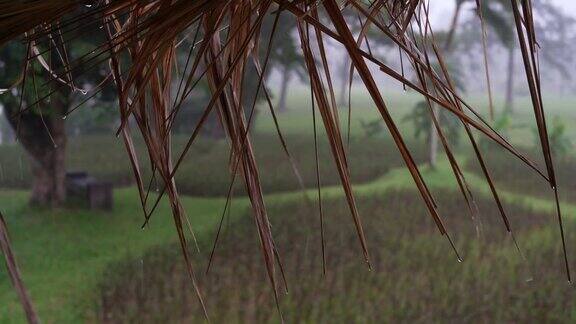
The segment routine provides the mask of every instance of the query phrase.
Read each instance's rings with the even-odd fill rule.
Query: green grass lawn
[[[176,237],[170,214],[165,204],[161,206],[147,230],[141,230],[142,216],[135,189],[117,190],[115,199],[116,205],[114,212],[109,214],[73,210],[41,211],[26,207],[26,192],[0,192],[0,198],[24,277],[41,316],[48,322],[75,322],[81,319],[94,318],[94,302],[98,295],[98,285],[107,279],[103,277],[107,265],[127,259],[137,262],[150,248],[176,241]],[[223,203],[223,199],[204,199],[183,197],[183,201],[193,226],[200,240],[207,239],[219,219]],[[371,183],[354,186],[358,196],[368,196],[381,194],[390,189],[414,188],[407,170],[400,168]],[[0,282],[0,304],[5,305],[0,314],[0,322],[7,320],[19,322],[24,320],[16,297],[7,279]],[[424,170],[424,175],[432,188],[455,188],[447,163],[442,163],[437,171]],[[551,212],[554,206],[551,200],[526,197],[520,194],[504,192],[502,198],[544,212]],[[266,196],[268,204],[287,203],[301,198],[301,193],[291,193]],[[487,194],[487,189],[480,178],[469,173],[468,179],[481,193]],[[233,217],[238,217],[247,206],[247,200],[235,198]],[[328,199],[341,196],[341,190],[337,185],[323,189],[324,196]],[[565,217],[576,217],[576,206],[564,204]],[[314,189],[306,193],[314,198]]]
[[[27,193],[19,191],[0,191],[0,203],[8,224],[14,247],[26,284],[35,303],[41,318],[47,323],[75,323],[81,319],[90,318],[92,302],[97,296],[95,288],[100,281],[106,279],[101,276],[108,263],[122,259],[137,257],[152,247],[176,240],[175,232],[169,210],[166,204],[162,204],[149,227],[144,230],[140,229],[142,222],[142,214],[137,197],[137,192],[133,189],[116,190],[114,211],[110,213],[91,212],[82,210],[64,210],[44,211],[27,207]],[[224,202],[220,199],[184,198],[183,202],[190,214],[190,220],[200,236],[214,226],[218,211]],[[5,267],[0,267],[0,322],[20,322],[24,320],[14,292],[6,276]]]
[[[133,260],[137,263],[152,248],[175,242],[176,236],[171,216],[166,204],[162,204],[148,228],[142,231],[142,213],[134,187],[115,190],[115,207],[112,213],[102,213],[71,209],[49,210],[38,210],[27,206],[27,192],[20,190],[0,190],[0,207],[7,220],[15,251],[26,283],[42,319],[47,323],[71,323],[95,319],[95,302],[99,297],[99,285],[106,280],[107,266],[125,260]],[[211,198],[183,197],[183,203],[199,240],[206,240],[219,220],[224,203],[223,198]],[[361,197],[380,195],[391,189],[415,189],[409,173],[397,163],[389,173],[373,174],[354,186],[355,193]],[[0,322],[24,322],[18,302],[6,275],[4,266],[0,269]],[[502,196],[506,202],[514,202],[537,211],[549,213],[554,209],[553,201],[543,196],[533,197],[511,191],[503,191]],[[287,135],[311,134],[310,118],[299,110],[295,110],[280,117],[281,126]],[[456,189],[455,183],[446,161],[442,160],[437,170],[433,172],[424,168],[422,173],[434,191],[447,188]],[[9,148],[15,152],[4,151],[0,159],[13,158],[11,165],[1,164],[2,177],[25,178],[23,156],[19,148]],[[354,99],[361,108],[355,108],[352,128],[354,137],[362,137],[359,119],[369,120],[378,116],[366,99]],[[293,202],[302,198],[302,193],[297,191],[266,195],[266,203],[272,205]],[[403,99],[390,99],[389,106],[396,118],[400,118],[418,98],[410,96]],[[341,197],[342,193],[337,181],[327,183],[322,192],[327,199]],[[467,173],[468,180],[477,191],[484,195],[489,193],[482,179],[473,173]],[[243,214],[249,203],[245,198],[236,198],[234,202],[233,221]],[[270,135],[273,131],[265,112],[261,117],[257,125],[257,133]],[[576,206],[565,202],[563,206],[565,217],[576,218]],[[107,156],[108,162],[127,161],[122,151],[118,149],[118,155]],[[305,105],[305,96],[293,96],[291,106]],[[570,103],[565,101],[557,111],[552,107],[552,113],[567,113]],[[106,165],[91,161],[94,168],[101,167],[103,172],[110,168]],[[310,188],[306,193],[311,199],[315,199],[316,191]],[[410,125],[403,123],[402,128],[406,134],[410,134]],[[528,120],[528,114],[519,113],[519,121]],[[397,157],[397,151],[391,150],[384,153]],[[81,166],[88,165],[86,160],[76,162]],[[99,149],[91,145],[83,145],[94,151]],[[119,172],[110,177],[123,177]],[[465,163],[465,154],[458,157]],[[370,158],[377,162],[381,156]],[[202,150],[204,146],[200,145],[197,149]]]

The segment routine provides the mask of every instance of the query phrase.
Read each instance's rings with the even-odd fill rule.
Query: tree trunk
[[[460,14],[462,7],[463,3],[459,2],[456,6],[455,10],[453,14],[450,26],[444,45],[444,52],[448,52],[452,49],[453,41]]]
[[[350,69],[351,63],[349,55],[345,55],[341,69],[340,74],[341,72],[340,81],[340,89],[338,103],[339,106],[343,107],[347,105],[347,98],[346,96],[348,92],[349,82],[348,78],[349,76]]]
[[[65,155],[66,139],[63,120],[50,120],[51,125],[50,132],[55,142],[44,145],[31,143],[25,146],[32,159],[31,167],[34,178],[32,186],[31,198],[30,202],[34,205],[55,207],[63,204],[66,199],[65,176]],[[23,144],[25,140],[20,137]]]
[[[435,169],[436,167],[438,150],[439,134],[438,134],[433,120],[432,119],[430,125],[429,148],[429,157],[428,164],[431,169]],[[439,108],[436,104],[432,104],[432,112],[438,121],[439,119]]]
[[[281,81],[280,98],[279,96],[278,111],[281,112],[285,112],[287,109],[287,96],[289,81],[290,83],[291,74],[288,67],[284,66],[283,73]]]
[[[4,118],[4,116],[0,116],[1,120],[0,121],[0,144],[14,144],[15,140],[14,132],[8,123],[7,119]],[[0,111],[0,115],[7,115],[2,107],[2,111]]]
[[[508,50],[508,66],[506,87],[505,104],[505,112],[512,114],[514,111],[513,105],[514,95],[513,93],[514,89],[514,71],[515,73],[514,60],[515,49],[512,45]]]
[[[66,199],[65,176],[66,176],[65,161],[66,137],[64,115],[67,107],[66,100],[59,100],[52,98],[53,107],[49,109],[43,109],[43,115],[36,111],[29,111],[22,113],[20,117],[16,115],[18,111],[14,106],[6,108],[7,117],[17,136],[18,140],[26,150],[31,159],[31,168],[33,176],[30,204],[41,206],[56,207],[62,205]]]
[[[433,169],[436,167],[437,159],[438,144],[439,140],[437,131],[434,124],[431,119],[429,134],[429,153],[428,162],[429,166]],[[443,47],[444,53],[447,54],[452,50],[453,41],[455,33],[462,7],[462,3],[458,3],[453,14],[450,26],[446,40]],[[436,105],[432,105],[432,112],[440,121],[439,115],[439,109]]]

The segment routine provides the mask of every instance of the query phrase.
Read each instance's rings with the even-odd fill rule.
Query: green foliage
[[[517,126],[515,127],[512,126],[511,112],[509,110],[505,110],[497,116],[492,127],[495,131],[502,135],[504,138],[508,138],[510,131],[514,128],[522,128]],[[482,136],[478,141],[480,147],[484,149],[489,149],[493,145],[493,141],[485,136]]]
[[[431,112],[427,102],[425,101],[421,101],[415,105],[410,114],[404,117],[404,121],[412,122],[415,138],[419,139],[424,138],[426,142],[429,142],[430,130],[432,126]],[[438,112],[438,120],[446,136],[449,143],[456,146],[460,143],[462,124],[459,119],[444,109],[440,108]]]
[[[482,7],[481,5],[482,15],[486,24],[494,31],[498,39],[503,46],[509,48],[515,46],[515,30],[512,12],[511,2],[507,0],[496,0],[494,1],[481,1]]]
[[[82,108],[74,110],[73,115],[69,120],[68,127],[82,133],[92,133],[97,130],[110,129],[112,124],[117,120],[118,116],[110,104],[116,100],[116,96],[112,82],[102,83],[97,94],[89,90],[96,90],[97,84],[108,78],[107,61],[100,58],[94,59],[84,54],[94,51],[99,51],[98,46],[104,42],[103,33],[89,33],[81,32],[87,27],[77,23],[67,27],[75,27],[60,35],[55,32],[50,36],[55,39],[62,37],[68,45],[64,50],[59,41],[51,42],[49,38],[45,36],[39,38],[35,44],[42,57],[50,67],[51,71],[44,68],[36,58],[29,60],[24,89],[22,89],[22,75],[27,49],[24,41],[19,39],[8,43],[0,48],[0,88],[15,87],[9,92],[0,96],[0,103],[5,106],[5,111],[13,114],[18,110],[22,96],[22,109],[34,114],[41,114],[43,118],[62,118],[80,103],[84,104]],[[71,75],[75,89],[69,85],[55,79],[54,75],[63,80],[68,80]],[[72,63],[69,69],[62,61],[64,56]],[[55,44],[59,44],[57,49]]]
[[[269,56],[264,78],[265,83],[274,70],[279,70],[283,73],[292,73],[303,79],[306,74],[304,68],[302,54],[294,37],[296,25],[295,19],[291,15],[282,14],[279,19]],[[211,98],[210,89],[203,79],[184,102],[174,121],[173,130],[177,133],[188,133],[192,132],[204,111],[203,107],[207,105]],[[245,69],[242,98],[246,116],[250,115],[259,81],[258,73],[252,60],[248,60]],[[265,55],[268,51],[268,45],[272,31],[275,15],[271,15],[263,21],[258,54],[262,64],[266,59]],[[203,128],[204,134],[213,135],[224,135],[216,114],[212,114]],[[188,53],[180,50],[179,60],[184,67]],[[265,93],[261,88],[255,102],[262,102],[265,98]],[[258,116],[259,105],[255,106],[255,116]],[[194,46],[186,40],[185,45]],[[266,85],[262,82],[261,87]]]
[[[365,136],[368,138],[372,138],[381,135],[385,130],[382,119],[378,118],[373,120],[369,121],[360,120],[361,127],[363,131]]]
[[[66,127],[69,134],[79,135],[82,134],[94,134],[101,133],[111,134],[116,131],[115,126],[119,123],[120,117],[115,103],[109,103],[103,102],[96,106],[90,105],[79,108],[77,111],[67,116],[66,121]]]
[[[28,81],[22,90],[22,69],[24,65],[24,59],[26,56],[26,46],[19,41],[13,41],[0,48],[0,88],[7,88],[11,87],[11,91],[3,94],[0,98],[0,102],[3,106],[12,107],[19,105],[23,90],[24,92],[22,106],[29,109],[30,112],[37,113],[42,112],[43,116],[47,117],[51,115],[52,111],[44,108],[51,102],[48,98],[41,100],[39,105],[29,106],[46,96],[51,90],[47,83],[49,79],[44,68],[36,61],[32,60],[30,64],[27,77]],[[56,91],[51,98],[64,96],[60,91]]]
[[[296,18],[285,13],[280,16],[276,29],[273,46],[271,50],[269,61],[269,71],[275,68],[295,73],[299,78],[305,78],[306,74],[303,64],[304,60],[296,38]],[[272,32],[273,20],[273,15],[263,23],[262,31],[260,55],[263,56],[268,49],[267,46]]]
[[[573,146],[572,142],[569,137],[566,133],[566,124],[562,120],[562,119],[556,116],[551,123],[548,128],[548,137],[551,150],[554,155],[560,158],[566,157],[572,150]],[[532,129],[534,137],[535,150],[541,147],[540,139],[537,128],[533,127]]]
[[[404,117],[403,121],[412,123],[415,138],[425,138],[426,142],[430,141],[432,122],[432,111],[428,101],[423,100],[416,103],[411,112]],[[453,145],[458,145],[460,140],[461,128],[462,124],[459,119],[450,112],[441,107],[437,107],[438,111],[437,119],[448,140]],[[463,71],[457,65],[452,62],[447,62],[445,66],[449,74],[451,83],[454,85],[455,89],[464,92],[465,88]],[[444,74],[439,72],[443,70],[438,62],[431,64],[433,70],[438,71],[439,75],[444,76]],[[426,79],[427,87],[432,88],[432,84],[430,80]],[[432,101],[431,105],[436,105]]]

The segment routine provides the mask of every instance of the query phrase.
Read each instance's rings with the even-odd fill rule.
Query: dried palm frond
[[[106,36],[106,42],[84,55],[83,64],[90,61],[92,66],[79,67],[79,61],[62,60],[62,68],[52,70],[52,88],[69,87],[77,91],[71,76],[81,69],[97,68],[102,62],[108,62],[112,76],[98,84],[113,83],[117,91],[121,121],[117,135],[122,135],[133,167],[145,216],[145,226],[163,195],[169,198],[176,227],[190,275],[201,302],[200,292],[189,256],[183,224],[185,216],[175,181],[175,174],[211,113],[216,112],[229,140],[231,156],[230,167],[233,177],[241,176],[249,196],[264,262],[274,294],[278,300],[276,266],[280,263],[263,197],[258,167],[250,137],[255,105],[248,106],[243,103],[245,79],[248,66],[253,63],[259,72],[256,92],[264,91],[273,112],[267,89],[263,86],[268,54],[262,61],[261,46],[267,44],[266,54],[274,44],[274,30],[269,40],[260,39],[264,19],[278,19],[279,15],[290,15],[295,22],[311,87],[313,112],[318,109],[356,229],[365,262],[370,263],[361,217],[357,211],[342,130],[334,93],[330,66],[325,47],[327,43],[339,45],[351,59],[351,72],[358,75],[382,117],[440,233],[445,236],[460,259],[435,200],[397,126],[375,79],[374,66],[382,73],[424,96],[430,108],[431,116],[460,189],[472,215],[477,213],[472,193],[434,112],[438,107],[454,115],[464,126],[499,209],[506,229],[512,234],[512,228],[473,134],[473,129],[498,144],[531,168],[550,184],[558,201],[557,188],[545,121],[536,56],[538,49],[533,25],[531,1],[511,0],[546,165],[545,171],[521,153],[502,136],[474,109],[461,98],[451,78],[429,22],[428,1],[410,0],[337,1],[333,0],[163,0],[45,1],[1,1],[0,6],[0,44],[25,35],[24,40],[34,46],[53,33],[66,33],[78,28],[76,23],[91,24]],[[141,176],[139,161],[132,140],[129,118],[134,121],[147,146],[147,153],[156,178],[162,180],[163,188],[154,202],[148,202],[148,191]],[[171,127],[180,109],[199,109],[202,114],[184,149],[172,160]],[[375,36],[387,38],[398,48],[401,58],[407,59],[416,77],[410,78],[401,67],[401,71],[385,62],[370,50],[370,38]],[[207,83],[211,92],[210,102],[204,107],[184,107],[184,102],[201,81]],[[193,40],[184,69],[176,76],[178,70],[176,56],[184,40],[192,35]],[[42,59],[42,51],[35,50],[28,53],[27,61]],[[352,26],[353,21],[362,24],[359,34]],[[563,242],[562,218],[558,207],[558,218]],[[59,45],[63,48],[71,45],[63,37]],[[174,95],[172,87],[178,77],[178,92]],[[100,86],[92,90],[92,94],[101,90]],[[568,280],[570,274],[566,260]]]
[[[38,317],[23,281],[16,261],[14,253],[11,247],[10,240],[6,223],[2,214],[0,212],[0,250],[4,256],[6,263],[6,265],[10,279],[17,293],[24,310],[28,322],[34,324],[39,322]]]

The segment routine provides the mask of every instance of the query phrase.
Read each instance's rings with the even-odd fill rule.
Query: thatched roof
[[[432,112],[438,107],[456,116],[463,125],[487,179],[507,230],[513,232],[471,131],[479,132],[511,153],[545,179],[556,194],[556,183],[545,122],[536,56],[537,48],[530,1],[512,1],[513,13],[545,162],[542,168],[519,152],[458,94],[442,56],[443,46],[438,45],[428,19],[428,1],[412,0],[338,1],[270,0],[163,0],[45,1],[4,1],[0,3],[0,44],[23,37],[28,45],[28,61],[43,59],[39,44],[49,35],[58,35],[78,28],[79,24],[94,24],[93,32],[104,33],[106,41],[85,56],[95,63],[107,62],[111,70],[108,78],[94,84],[113,84],[117,90],[122,123],[117,132],[123,137],[134,170],[147,222],[161,196],[170,198],[175,223],[192,280],[194,276],[192,264],[189,259],[183,223],[185,217],[174,178],[180,164],[210,113],[217,111],[230,143],[232,173],[241,175],[249,195],[270,282],[276,293],[278,256],[271,231],[259,179],[263,175],[259,174],[249,135],[254,107],[243,105],[241,99],[246,65],[254,63],[260,79],[256,91],[268,95],[262,76],[267,68],[269,49],[274,46],[274,31],[270,39],[261,39],[260,34],[264,19],[273,19],[276,25],[279,15],[288,15],[294,19],[316,108],[322,119],[366,262],[371,264],[361,218],[358,214],[347,162],[346,130],[341,128],[331,81],[332,75],[324,45],[327,41],[338,43],[351,59],[351,72],[358,75],[381,115],[441,235],[452,241],[434,200],[393,118],[375,79],[373,67],[424,97]],[[147,146],[153,169],[165,185],[155,203],[148,198],[148,186],[142,180],[128,120],[133,117]],[[170,131],[173,119],[180,109],[201,109],[202,116],[185,149],[175,161],[171,158]],[[414,74],[409,77],[401,70],[388,64],[370,51],[371,37],[388,38],[399,50]],[[434,113],[431,116],[447,155],[461,192],[473,214],[473,196]],[[182,103],[199,81],[206,80],[213,97],[207,106],[183,108]],[[71,76],[77,67],[74,61],[63,60],[61,69],[52,71],[54,87],[69,87],[78,92]],[[176,54],[183,38],[193,38],[193,45],[189,53],[189,64],[176,76]],[[176,78],[181,79],[177,96],[171,89]],[[64,40],[60,45],[63,50],[72,44]],[[26,82],[27,63],[20,82]],[[352,27],[361,21],[360,31]],[[98,86],[88,94],[100,91]],[[274,108],[268,99],[272,113]]]

